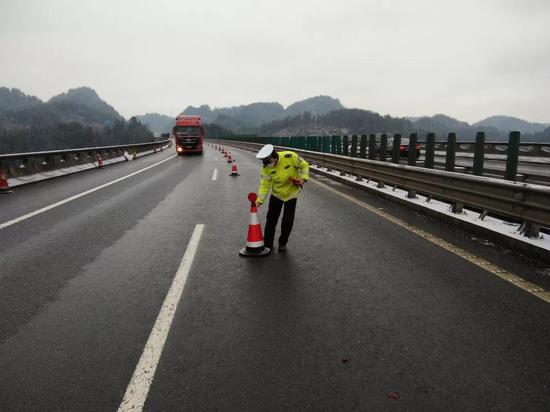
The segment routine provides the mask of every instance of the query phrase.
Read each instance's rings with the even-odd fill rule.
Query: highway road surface
[[[550,411],[550,303],[484,269],[486,261],[550,291],[550,268],[384,200],[319,177],[307,183],[298,204],[295,224],[287,252],[256,259],[239,258],[238,253],[245,243],[249,217],[248,193],[257,189],[260,165],[251,153],[233,149],[241,177],[228,177],[230,168],[218,151],[209,147],[204,156],[175,157],[171,150],[113,166],[16,188],[13,195],[0,197],[0,411],[307,411],[397,411],[404,410]],[[444,241],[458,246],[452,251],[437,244]],[[425,237],[410,230],[415,227],[431,234]],[[264,223],[267,206],[261,206],[260,219]],[[406,225],[387,219],[393,215]],[[480,258],[468,262],[464,254]]]

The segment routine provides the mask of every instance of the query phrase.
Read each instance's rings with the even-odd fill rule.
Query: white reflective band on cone
[[[264,241],[262,240],[263,241],[251,242],[247,241],[246,243],[247,247],[256,248],[263,247],[264,245]]]
[[[251,213],[250,221],[250,225],[260,225],[259,219],[258,218],[257,213]]]

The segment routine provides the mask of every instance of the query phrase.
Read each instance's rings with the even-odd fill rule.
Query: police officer
[[[263,165],[261,169],[261,179],[258,191],[257,205],[259,206],[265,202],[266,197],[271,189],[272,193],[270,197],[265,228],[264,241],[266,247],[273,248],[275,230],[281,211],[284,207],[281,229],[281,234],[279,238],[279,252],[286,252],[286,246],[293,224],[297,199],[302,189],[303,184],[309,179],[309,164],[296,153],[291,151],[275,151],[273,145],[267,144],[255,156],[262,161]]]

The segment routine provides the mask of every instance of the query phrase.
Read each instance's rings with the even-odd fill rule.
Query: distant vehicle
[[[408,157],[410,148],[410,143],[409,138],[403,138],[402,136],[400,147],[400,156]],[[386,156],[391,159],[393,148],[393,137],[387,137],[387,143]],[[419,159],[421,152],[421,145],[417,143],[415,148],[416,152],[416,158]],[[377,142],[375,147],[377,156],[380,152],[380,142]]]
[[[178,155],[182,155],[186,153],[194,153],[203,154],[204,135],[204,128],[203,128],[200,116],[182,115],[178,115],[176,118],[176,124],[172,131],[175,138],[176,151]]]

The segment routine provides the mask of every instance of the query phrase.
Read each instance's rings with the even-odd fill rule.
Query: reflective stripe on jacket
[[[261,167],[261,179],[258,191],[258,196],[257,203],[263,204],[271,188],[272,194],[280,200],[285,201],[298,197],[301,188],[293,183],[291,178],[309,180],[309,166],[307,162],[296,153],[291,151],[281,151],[277,153],[279,157],[275,166],[271,167]]]

